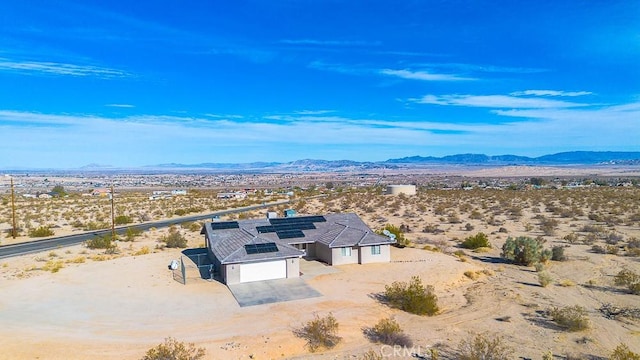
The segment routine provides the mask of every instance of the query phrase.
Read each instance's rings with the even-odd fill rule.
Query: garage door
[[[247,264],[242,264],[240,267],[240,283],[264,280],[277,279],[286,278],[286,264],[285,260],[280,260],[276,261]]]

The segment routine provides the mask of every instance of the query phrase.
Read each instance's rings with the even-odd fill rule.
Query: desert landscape
[[[0,260],[2,297],[0,301],[0,358],[59,359],[105,359],[142,358],[147,350],[169,337],[204,348],[207,359],[318,359],[425,358],[457,359],[460,342],[479,334],[491,338],[499,338],[513,350],[512,358],[545,359],[606,359],[619,344],[626,344],[632,352],[640,352],[640,298],[614,279],[624,269],[640,274],[640,191],[637,168],[584,170],[510,167],[453,172],[339,175],[332,180],[331,174],[270,176],[272,182],[262,187],[238,179],[223,185],[191,186],[189,182],[120,186],[115,197],[115,213],[124,225],[287,199],[291,204],[225,216],[223,220],[264,217],[267,210],[280,213],[289,207],[301,214],[355,212],[376,232],[391,224],[407,239],[404,247],[392,248],[391,263],[335,266],[325,273],[304,276],[308,264],[300,264],[304,280],[322,295],[315,298],[241,308],[224,284],[200,278],[192,265],[185,285],[176,280],[166,264],[182,255],[183,248],[168,247],[167,238],[176,234],[185,240],[187,249],[204,247],[200,222],[186,222],[171,228],[160,228],[121,237],[113,249],[90,249],[85,244]],[[110,227],[111,209],[109,198],[81,196],[91,188],[70,177],[47,176],[47,183],[35,192],[63,184],[68,196],[47,199],[16,197],[19,237],[11,239],[11,203],[5,186],[0,214],[1,245],[34,240],[34,231],[46,227],[56,236]],[[391,307],[379,300],[386,287],[397,281],[408,282],[414,275],[433,287],[440,311],[432,316],[418,316]],[[341,340],[335,347],[313,352],[293,332],[316,316],[335,315]],[[553,250],[553,258],[522,266],[501,256],[505,241],[520,237],[535,239],[545,250]],[[406,350],[394,352],[391,346],[369,341],[363,330],[391,316],[414,344]],[[584,311],[585,328],[572,331],[552,320],[552,310],[578,306]],[[384,195],[385,184],[416,183],[417,195]],[[186,188],[187,194],[159,200],[148,199],[151,190]],[[492,246],[464,248],[464,241],[483,232]],[[218,199],[218,192],[241,191],[251,188],[244,199]]]

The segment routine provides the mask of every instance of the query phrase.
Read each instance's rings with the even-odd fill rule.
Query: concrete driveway
[[[300,264],[301,277],[294,278],[260,281],[230,285],[228,287],[241,307],[297,300],[322,296],[323,295],[305,283],[306,280],[322,275],[340,272],[340,270],[336,268],[315,260],[301,259]]]
[[[319,292],[307,285],[303,279],[299,278],[282,279],[250,282],[238,284],[228,285],[228,287],[234,296],[240,307],[244,307],[265,304],[296,300],[322,296]]]

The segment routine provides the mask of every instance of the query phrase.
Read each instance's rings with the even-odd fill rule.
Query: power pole
[[[111,201],[111,221],[112,219],[111,226],[111,240],[115,242],[115,216],[114,197],[114,188],[112,184],[111,187],[111,191],[110,195]]]
[[[10,177],[11,196],[12,212],[12,229],[11,234],[13,239],[15,239],[17,235],[16,217],[15,200],[15,195],[14,188],[13,177]]]

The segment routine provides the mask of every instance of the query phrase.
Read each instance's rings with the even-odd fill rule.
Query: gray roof
[[[362,246],[392,244],[395,240],[376,234],[354,213],[324,214],[325,222],[314,222],[315,229],[302,230],[304,237],[299,237],[284,239],[280,239],[275,232],[258,233],[257,227],[271,225],[269,219],[237,220],[238,228],[226,229],[213,229],[210,222],[204,225],[201,233],[206,234],[210,240],[212,252],[223,263],[233,263],[259,261],[296,257],[301,257],[304,253],[290,245],[304,243],[321,243],[331,248],[353,246]],[[278,252],[252,254],[247,254],[244,245],[275,242]],[[304,219],[304,215],[297,217]]]

